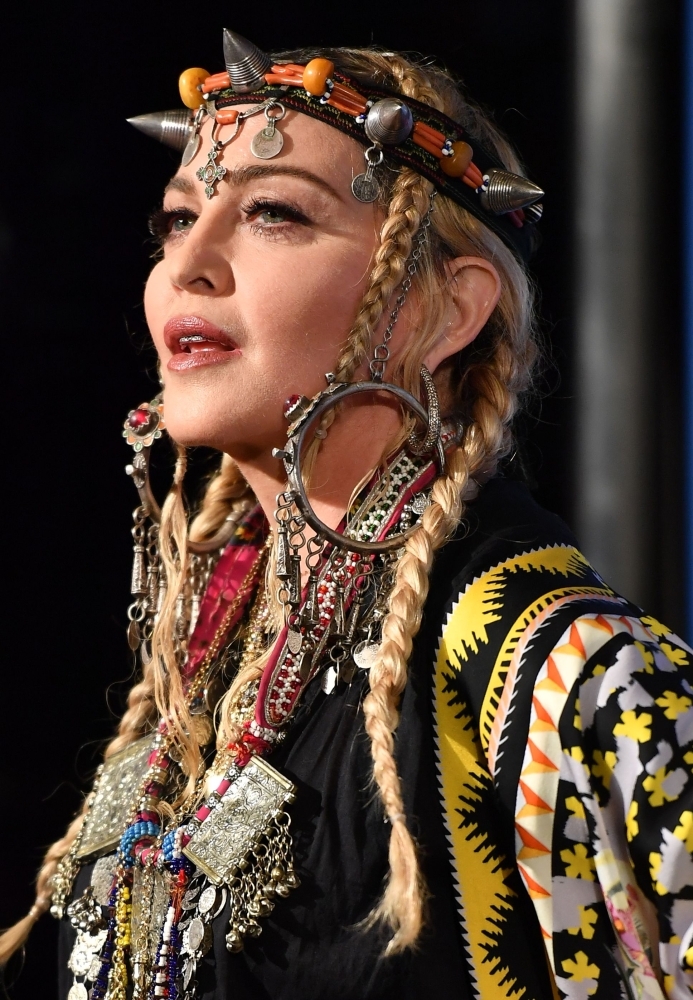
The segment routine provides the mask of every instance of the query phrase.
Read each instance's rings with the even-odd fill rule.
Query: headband
[[[269,56],[238,34],[224,29],[225,72],[211,75],[199,67],[184,71],[179,80],[181,97],[187,110],[160,112],[127,119],[131,124],[158,140],[183,152],[183,164],[189,163],[199,148],[201,126],[207,115],[214,120],[208,163],[197,172],[209,198],[226,170],[216,162],[223,147],[234,138],[244,118],[264,111],[267,125],[252,139],[251,152],[264,160],[279,154],[284,141],[278,126],[287,109],[296,110],[335,127],[365,145],[365,171],[353,179],[352,190],[358,201],[376,201],[380,190],[378,168],[383,160],[409,167],[432,182],[440,193],[454,200],[498,235],[520,260],[528,261],[539,243],[535,225],[541,217],[543,190],[526,178],[510,172],[461,125],[430,106],[376,85],[358,83],[336,70],[333,61],[315,57],[304,66],[293,63],[273,63]],[[223,126],[235,127],[230,139],[220,139]],[[237,111],[237,105],[254,105],[247,111]]]

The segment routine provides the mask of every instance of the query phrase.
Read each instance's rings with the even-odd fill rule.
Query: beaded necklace
[[[284,807],[293,800],[294,786],[262,760],[285,733],[302,692],[324,665],[338,679],[351,651],[367,642],[377,649],[378,624],[384,613],[384,587],[378,584],[397,556],[365,557],[328,548],[317,576],[304,590],[298,613],[282,628],[262,674],[252,718],[245,718],[240,738],[221,752],[230,755],[220,781],[188,821],[163,834],[157,808],[171,768],[171,737],[163,721],[154,739],[137,812],[121,838],[117,858],[118,864],[109,900],[110,915],[100,968],[90,995],[92,1000],[125,1000],[128,975],[125,954],[135,949],[134,999],[194,997],[196,964],[211,944],[211,921],[229,900],[231,904],[230,927],[225,941],[230,951],[242,950],[244,937],[260,934],[258,919],[270,913],[277,899],[287,895],[300,883],[293,864],[289,816]],[[403,450],[391,465],[389,479],[370,490],[367,497],[350,516],[349,531],[362,540],[377,539],[423,511],[427,501],[423,492],[436,473],[433,463],[411,457]],[[258,551],[250,569],[226,609],[205,652],[185,678],[188,705],[198,697],[227,636],[255,589],[265,552]],[[231,843],[238,832],[234,808],[251,789],[262,791],[268,804],[262,823],[242,856],[210,859],[209,843],[214,831]],[[167,903],[153,952],[131,942],[132,899],[141,910],[142,885],[151,884]],[[242,661],[244,668],[261,652],[270,615],[266,593],[257,598],[250,619]],[[151,924],[151,895],[146,923]],[[452,430],[445,435],[447,443],[455,436]]]

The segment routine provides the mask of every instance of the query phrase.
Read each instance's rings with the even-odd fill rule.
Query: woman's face
[[[252,460],[285,441],[284,401],[295,392],[311,396],[326,386],[324,374],[332,369],[361,303],[382,218],[376,206],[359,203],[351,193],[351,179],[364,168],[363,150],[358,143],[329,126],[289,110],[279,127],[285,139],[281,154],[270,160],[258,160],[250,151],[251,139],[266,123],[263,113],[247,119],[217,160],[228,171],[209,201],[195,172],[206,162],[210,143],[210,124],[203,127],[201,147],[192,162],[179,170],[166,189],[163,211],[154,221],[163,238],[163,256],[150,274],[145,293],[146,317],[161,361],[167,426],[172,437],[182,445],[207,445],[227,452],[239,460]],[[231,134],[232,126],[221,129],[222,140]]]

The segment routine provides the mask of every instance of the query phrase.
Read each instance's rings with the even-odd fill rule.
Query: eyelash
[[[183,219],[196,221],[198,214],[187,208],[180,208],[168,209],[161,208],[154,211],[150,216],[148,222],[148,228],[153,237],[163,246],[173,235],[171,228],[176,219]],[[286,221],[290,224],[308,225],[310,221],[305,214],[295,207],[282,201],[269,199],[254,199],[248,204],[241,207],[241,211],[249,219],[253,216],[269,210],[278,212],[287,217]],[[265,236],[272,235],[271,231],[280,229],[284,223],[263,224],[259,223],[251,223],[252,231]]]

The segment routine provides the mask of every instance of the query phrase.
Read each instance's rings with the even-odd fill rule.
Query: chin
[[[218,448],[224,437],[224,425],[228,425],[230,414],[215,412],[216,408],[193,396],[187,398],[179,393],[164,391],[164,416],[168,433],[173,440],[183,447],[201,446]]]

